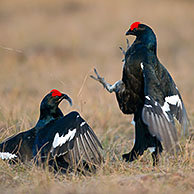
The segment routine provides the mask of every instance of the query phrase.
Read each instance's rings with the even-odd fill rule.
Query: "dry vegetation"
[[[0,56],[1,60],[0,77],[0,141],[11,135],[30,128],[34,125],[38,118],[39,112],[39,103],[44,95],[53,88],[57,88],[73,97],[74,106],[70,108],[66,102],[61,103],[61,107],[65,114],[71,110],[78,110],[90,124],[102,141],[104,148],[105,163],[95,175],[86,176],[53,174],[46,169],[39,168],[28,163],[11,166],[4,161],[0,161],[0,193],[114,193],[194,193],[194,140],[191,136],[181,142],[182,152],[175,157],[162,156],[160,164],[157,168],[153,168],[150,153],[145,154],[139,161],[128,164],[121,161],[121,155],[132,147],[134,129],[130,122],[133,117],[123,115],[119,109],[114,95],[110,95],[98,84],[87,76],[92,73],[93,66],[97,68],[100,74],[104,76],[111,83],[121,78],[122,62],[121,64],[122,54],[117,47],[121,46],[125,47],[125,32],[132,21],[141,21],[152,26],[158,37],[158,54],[161,61],[170,71],[182,94],[192,125],[194,121],[194,107],[193,103],[194,95],[194,61],[193,57],[194,51],[194,2],[190,0],[146,0],[97,1],[81,0],[35,0],[31,1],[23,0],[17,0],[13,1],[1,0],[0,13]],[[6,50],[1,47],[10,47],[15,50]],[[194,134],[192,126],[189,134]],[[134,37],[129,37],[131,43]]]

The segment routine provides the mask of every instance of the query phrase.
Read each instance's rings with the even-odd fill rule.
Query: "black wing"
[[[41,129],[41,134],[37,136],[39,136],[39,140],[42,139],[42,143],[38,143],[40,149],[46,142],[51,146],[46,147],[53,157],[58,157],[62,155],[64,156],[68,163],[72,165],[77,164],[83,160],[91,163],[100,164],[103,159],[99,150],[99,146],[102,150],[102,145],[93,131],[83,118],[76,112],[72,112],[67,115],[61,119],[52,123],[45,127],[45,132]],[[44,134],[47,133],[47,136]]]
[[[178,141],[176,128],[174,122],[174,117],[178,120],[182,127],[184,134],[188,129],[189,121],[187,115],[183,102],[179,92],[175,84],[167,70],[159,63],[158,65],[154,65],[146,63],[140,63],[143,72],[144,84],[144,91],[145,99],[144,106],[142,112],[142,118],[144,122],[148,125],[149,130],[152,135],[157,137],[159,140],[163,141],[166,149],[169,150],[173,148],[173,145],[176,145],[177,139]]]
[[[32,150],[32,146],[34,142],[35,138],[35,129],[33,128],[29,130],[24,132],[21,132],[4,140],[0,145],[0,158],[5,159],[9,159],[16,158],[22,160],[20,161],[24,161],[28,159],[32,159],[33,155]]]

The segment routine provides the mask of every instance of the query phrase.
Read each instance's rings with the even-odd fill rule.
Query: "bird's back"
[[[33,149],[34,155],[36,155],[38,151],[38,150],[42,149],[42,154],[46,155],[50,152],[52,144],[54,138],[56,133],[60,130],[64,133],[62,134],[67,134],[69,129],[72,129],[72,127],[76,127],[75,124],[75,120],[77,115],[76,112],[71,112],[60,119],[53,121],[46,125],[45,127],[41,128],[37,134]],[[61,133],[60,135],[62,135]]]

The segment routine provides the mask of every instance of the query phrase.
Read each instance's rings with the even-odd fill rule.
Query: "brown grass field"
[[[18,0],[12,1],[0,0],[0,57],[1,61],[0,76],[0,140],[17,133],[29,129],[35,125],[39,115],[39,104],[44,95],[54,87],[70,95],[73,100],[73,107],[69,107],[68,103],[63,102],[60,106],[65,114],[74,109],[79,111],[92,127],[102,142],[104,147],[103,154],[105,158],[105,162],[96,173],[86,176],[71,174],[55,174],[46,169],[26,163],[13,166],[4,161],[0,160],[0,193],[15,193],[19,194],[34,193],[66,193],[70,194],[77,193],[99,194],[132,193],[194,193],[194,131],[193,127],[194,119],[194,0],[146,0],[95,1],[83,0]],[[132,163],[126,163],[121,160],[121,155],[132,148],[134,133],[134,127],[130,124],[132,115],[123,115],[119,109],[114,94],[109,94],[96,82],[88,76],[93,73],[93,68],[96,67],[101,75],[105,77],[109,83],[113,83],[121,78],[122,72],[122,61],[123,56],[118,47],[126,47],[126,41],[125,32],[133,21],[140,21],[149,25],[154,29],[158,39],[158,55],[160,60],[167,68],[175,80],[184,100],[191,123],[190,135],[187,139],[181,138],[180,144],[182,151],[175,157],[170,157],[163,153],[158,167],[153,168],[150,153],[146,152],[142,158]],[[135,37],[129,37],[130,44]]]

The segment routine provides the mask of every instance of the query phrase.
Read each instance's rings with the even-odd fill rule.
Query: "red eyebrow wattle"
[[[53,97],[57,96],[61,96],[63,94],[61,92],[56,89],[54,89],[49,92],[51,92]]]
[[[138,27],[140,23],[141,22],[135,22],[130,26],[130,30],[134,30],[132,29],[138,28]]]

